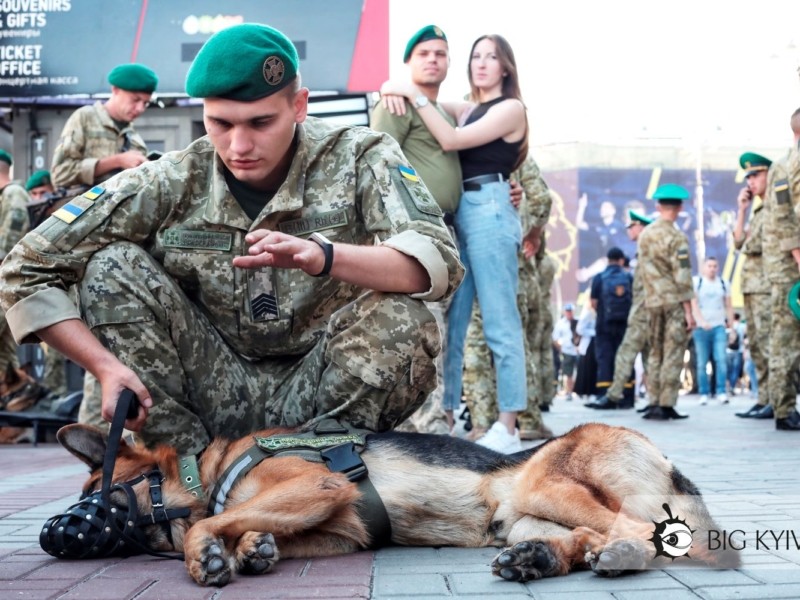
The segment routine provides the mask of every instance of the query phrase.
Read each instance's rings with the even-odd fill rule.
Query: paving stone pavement
[[[237,577],[225,588],[202,588],[193,583],[180,562],[143,556],[85,561],[60,561],[49,556],[38,547],[38,533],[45,520],[75,502],[87,469],[56,444],[1,446],[0,456],[0,599],[45,599],[228,600],[260,598],[348,598],[381,600],[398,599],[485,598],[557,600],[651,600],[800,598],[800,484],[798,480],[800,433],[775,431],[773,422],[735,418],[734,412],[750,407],[752,399],[735,395],[729,405],[699,405],[698,396],[682,396],[678,408],[691,416],[683,421],[649,422],[633,411],[593,411],[582,406],[582,402],[557,399],[544,421],[559,435],[581,422],[598,421],[635,428],[649,437],[699,487],[718,523],[727,531],[740,530],[733,543],[745,542],[740,569],[720,571],[692,567],[686,558],[670,567],[607,580],[585,571],[524,584],[501,581],[491,575],[489,565],[497,550],[489,548],[476,549],[395,547],[338,557],[281,561],[268,576]]]

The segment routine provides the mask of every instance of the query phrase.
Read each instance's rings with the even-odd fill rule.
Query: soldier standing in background
[[[535,257],[536,261],[536,272],[540,294],[538,298],[539,305],[537,313],[539,326],[535,328],[531,344],[531,355],[529,361],[538,367],[536,371],[537,398],[539,398],[541,412],[549,412],[553,400],[556,394],[558,382],[555,368],[552,336],[554,321],[551,305],[551,292],[556,272],[556,262],[545,252],[546,242],[543,234],[543,240]]]
[[[763,249],[764,202],[767,185],[767,172],[773,161],[750,151],[741,155],[739,162],[741,168],[745,170],[746,185],[741,189],[737,199],[737,217],[733,232],[733,241],[743,263],[741,270],[741,290],[743,295],[746,330],[750,353],[754,365],[758,388],[757,402],[747,411],[735,413],[743,418],[774,419],[774,410],[770,403],[768,385],[769,377],[767,352],[769,347],[771,324],[771,292],[770,283],[764,272]],[[748,211],[752,206],[749,223],[745,226]]]
[[[792,116],[790,122],[793,134],[793,145],[788,155],[772,164],[768,172],[767,190],[764,204],[765,218],[763,233],[763,259],[767,277],[771,285],[771,327],[768,366],[769,376],[769,400],[773,407],[777,430],[800,431],[800,416],[796,409],[796,396],[795,379],[800,357],[800,320],[796,319],[790,310],[787,301],[788,293],[800,276],[800,222],[797,212],[800,207],[800,108]]]
[[[639,268],[645,292],[645,305],[649,313],[650,325],[648,372],[648,391],[651,396],[653,404],[642,418],[653,420],[683,419],[689,415],[677,413],[674,407],[677,402],[680,384],[680,373],[689,336],[695,325],[691,304],[693,295],[692,278],[688,238],[673,225],[682,208],[682,202],[690,197],[685,188],[675,184],[660,185],[653,196],[660,216],[639,235],[638,246]]]
[[[0,410],[25,410],[48,392],[20,367],[16,344],[6,320],[5,312],[0,309]],[[30,198],[22,185],[10,179],[10,170],[13,163],[12,156],[4,150],[0,150],[0,262],[4,259],[16,244],[28,231],[30,222],[27,207]]]
[[[98,101],[92,105],[79,108],[67,120],[54,153],[51,167],[52,181],[55,186],[67,188],[74,195],[91,187],[126,169],[138,166],[147,160],[147,149],[145,143],[134,127],[133,122],[146,111],[158,82],[157,75],[146,66],[136,63],[119,65],[109,72],[108,81],[111,85],[111,96],[105,103]]]
[[[641,352],[643,356],[643,365],[647,362],[647,344],[650,331],[649,322],[649,314],[644,304],[645,294],[642,276],[637,262],[634,266],[633,281],[633,303],[631,307],[624,336],[617,351],[614,364],[613,380],[605,395],[586,405],[591,408],[604,409],[616,408],[621,405],[634,407],[635,398],[634,381],[632,377],[636,356]],[[629,210],[627,230],[628,236],[633,242],[637,242],[641,233],[653,220],[633,210]]]

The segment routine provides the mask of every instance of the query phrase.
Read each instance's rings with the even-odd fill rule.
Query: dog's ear
[[[61,445],[71,453],[89,466],[92,471],[102,467],[108,439],[107,433],[94,426],[76,423],[64,426],[59,429],[56,436]]]

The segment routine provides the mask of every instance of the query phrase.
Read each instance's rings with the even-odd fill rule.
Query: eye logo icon
[[[664,503],[663,507],[669,518],[660,522],[654,522],[655,528],[653,535],[651,539],[655,547],[656,551],[655,557],[664,556],[674,559],[683,556],[688,556],[692,543],[692,534],[695,532],[687,525],[685,521],[673,516],[670,508],[668,504]]]

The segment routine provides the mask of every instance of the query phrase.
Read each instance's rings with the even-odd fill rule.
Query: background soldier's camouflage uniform
[[[638,241],[638,265],[645,293],[645,305],[649,313],[650,327],[647,384],[652,403],[664,407],[671,407],[676,404],[680,387],[680,374],[689,338],[682,302],[691,300],[693,293],[688,238],[667,219],[659,218],[643,230]]]
[[[754,208],[751,214],[748,235],[740,241],[734,240],[735,247],[740,251],[744,262],[741,271],[741,289],[743,296],[747,338],[751,358],[754,364],[758,387],[758,404],[762,406],[769,404],[769,383],[768,356],[771,325],[771,289],[769,279],[765,277],[763,256],[763,235],[765,212],[762,198],[762,204]]]
[[[147,444],[171,443],[184,453],[198,452],[216,435],[239,437],[267,424],[296,426],[323,414],[337,415],[356,426],[385,431],[406,418],[435,386],[434,359],[440,349],[438,327],[422,301],[448,297],[460,283],[464,271],[437,206],[422,183],[404,175],[405,160],[395,140],[364,128],[335,127],[311,117],[297,129],[297,149],[285,182],[253,222],[226,188],[221,162],[207,137],[109,180],[105,191],[93,200],[91,191],[71,201],[71,211],[81,215],[69,224],[53,216],[17,245],[0,270],[0,297],[17,340],[32,339],[40,328],[80,315],[63,289],[80,282],[81,313],[96,336],[140,376],[155,401],[141,435]],[[245,234],[257,228],[276,229],[301,237],[320,229],[334,242],[372,245],[376,240],[420,260],[431,278],[431,290],[413,295],[370,292],[331,278],[314,278],[297,269],[233,269],[232,258],[246,252]]]
[[[785,419],[795,410],[796,400],[795,375],[800,359],[800,321],[795,318],[788,307],[787,299],[789,290],[800,277],[797,264],[790,250],[800,247],[800,221],[796,212],[800,209],[800,152],[794,147],[786,158],[773,162],[769,170],[766,196],[764,204],[765,218],[763,230],[763,260],[767,276],[771,286],[771,332],[768,363],[769,379],[769,399],[773,406],[776,419]]]
[[[55,187],[73,188],[79,186],[86,188],[106,180],[115,173],[108,173],[96,179],[95,168],[99,159],[111,156],[127,150],[132,150],[147,154],[145,142],[130,123],[121,130],[110,116],[103,103],[98,101],[93,105],[79,108],[67,120],[54,153],[51,169],[51,179]]]
[[[551,305],[551,291],[556,271],[556,263],[545,251],[545,245],[544,240],[536,257],[536,268],[540,292],[538,314],[539,326],[534,328],[531,344],[531,361],[538,367],[536,371],[537,387],[540,407],[549,407],[555,396],[558,384],[554,366],[552,336],[554,321]]]
[[[24,188],[16,182],[10,182],[0,192],[0,262],[8,255],[16,243],[22,238],[29,228],[29,216],[27,211],[28,195]],[[0,309],[0,380],[4,377],[9,368],[18,369],[20,365],[17,354],[17,347],[7,323],[4,312]]]

